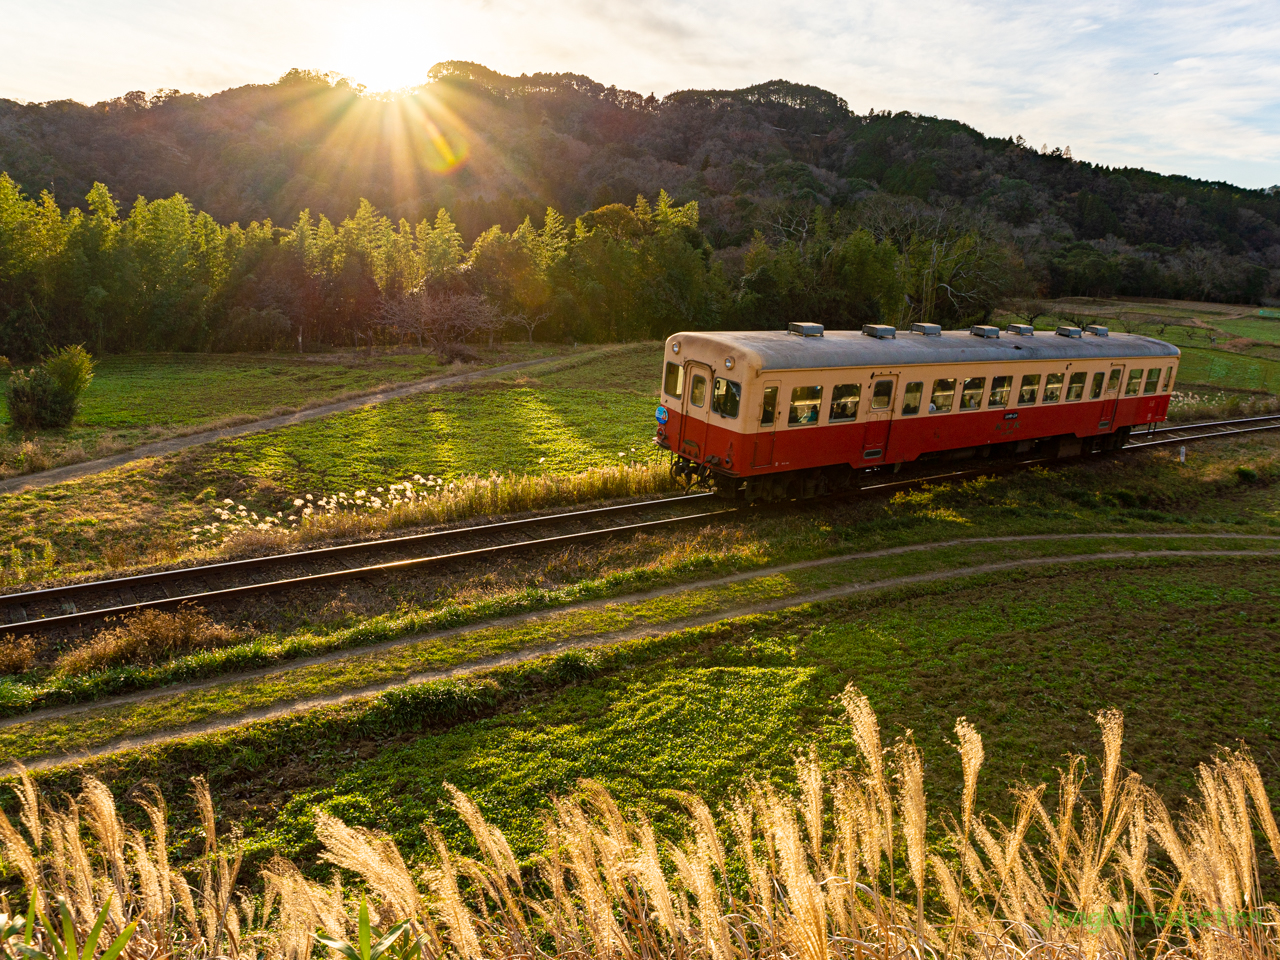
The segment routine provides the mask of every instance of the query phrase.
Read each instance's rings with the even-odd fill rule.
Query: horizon
[[[503,74],[577,72],[604,84],[662,97],[680,89],[739,89],[777,78],[820,87],[844,98],[856,113],[887,109],[958,120],[992,137],[1024,137],[1032,146],[1071,147],[1074,157],[1105,167],[1131,167],[1260,189],[1280,183],[1280,7],[1257,0],[1085,3],[1067,10],[1045,3],[1018,6],[987,0],[952,7],[933,0],[871,0],[852,10],[825,1],[782,12],[762,4],[684,6],[662,0],[635,7],[568,0],[538,8],[521,0],[452,4],[375,0],[354,13],[331,0],[182,7],[168,0],[130,0],[109,10],[82,0],[56,0],[38,12],[28,7],[10,13],[0,45],[0,97],[30,103],[110,100],[132,90],[175,90],[206,95],[249,84],[273,82],[293,67],[338,73],[373,93],[422,85],[431,64],[450,59],[481,63]]]

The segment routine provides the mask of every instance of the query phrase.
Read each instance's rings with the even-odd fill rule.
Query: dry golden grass
[[[33,637],[28,635],[19,637],[9,637],[0,639],[0,676],[11,674],[19,674],[29,669],[35,661],[35,642]]]
[[[575,797],[555,798],[545,820],[546,846],[530,863],[518,863],[505,837],[466,795],[449,787],[454,808],[470,830],[477,858],[453,850],[429,823],[436,858],[429,866],[409,866],[389,837],[316,812],[323,860],[359,878],[377,923],[411,922],[397,958],[570,958],[753,960],[908,960],[947,956],[978,960],[1142,960],[1273,958],[1280,910],[1263,896],[1261,843],[1280,860],[1280,836],[1258,769],[1242,747],[1198,768],[1199,794],[1177,818],[1137,776],[1120,769],[1123,718],[1116,710],[1100,713],[1103,761],[1092,778],[1080,756],[1061,770],[1056,806],[1045,803],[1046,786],[1019,785],[1010,822],[974,813],[973,802],[984,754],[980,735],[963,717],[955,727],[965,784],[959,810],[929,816],[923,764],[909,732],[886,748],[868,699],[851,687],[842,697],[861,760],[858,770],[823,770],[815,750],[798,755],[795,797],[769,784],[750,783],[729,808],[714,812],[694,794],[673,795],[688,810],[688,833],[679,844],[662,840],[643,813],[625,813],[601,785],[584,781]],[[66,897],[78,925],[87,925],[110,896],[108,933],[141,918],[129,956],[310,958],[317,928],[338,939],[354,938],[355,891],[312,881],[293,863],[276,857],[263,869],[264,897],[257,905],[235,887],[240,867],[234,830],[219,839],[208,787],[197,777],[194,793],[205,839],[204,854],[183,868],[169,864],[164,799],[152,788],[141,791],[151,836],[124,825],[104,784],[87,777],[80,800],[54,810],[19,771],[20,830],[0,814],[0,843],[5,865],[39,904]]]
[[[119,623],[95,635],[84,645],[71,650],[59,657],[54,668],[59,674],[75,674],[127,663],[142,665],[162,662],[182,653],[228,645],[239,641],[239,635],[233,630],[210,619],[200,607],[184,604],[175,611],[145,610],[123,617]]]
[[[221,550],[230,555],[278,551],[304,544],[343,539],[368,538],[387,531],[452,522],[484,516],[498,516],[608,500],[659,495],[674,490],[668,468],[662,464],[635,464],[591,469],[572,475],[491,474],[487,477],[468,477],[441,487],[407,484],[409,495],[389,495],[376,506],[349,507],[335,503],[329,510],[303,501],[297,507],[298,521],[292,526],[273,518],[223,521],[217,531],[205,527],[207,534],[226,537]],[[233,507],[223,512],[233,519],[237,512]]]

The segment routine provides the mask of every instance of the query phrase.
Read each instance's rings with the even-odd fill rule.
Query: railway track
[[[1191,441],[1280,429],[1280,413],[1263,416],[1204,422],[1195,424],[1161,426],[1139,433],[1135,432],[1124,449],[1138,449],[1150,447],[1185,443]]]
[[[81,582],[0,596],[0,635],[81,627],[87,622],[141,610],[172,608],[185,603],[218,604],[256,594],[325,585],[345,580],[382,577],[436,565],[482,562],[520,551],[544,547],[554,547],[710,518],[734,511],[732,507],[704,510],[715,494],[705,493],[469,526],[419,534],[183,568],[112,579]],[[675,515],[636,521],[634,515],[683,508]]]
[[[215,604],[264,593],[331,584],[345,580],[381,577],[434,565],[477,562],[529,549],[560,546],[735,513],[735,507],[687,510],[657,519],[618,523],[613,521],[657,510],[709,504],[715,493],[701,493],[631,504],[567,512],[232,561],[0,595],[0,636],[34,630],[77,628],[89,622],[141,610],[171,608],[186,603]],[[1133,450],[1280,429],[1280,414],[1160,427],[1138,434],[1122,449]],[[1066,464],[1081,457],[991,462],[929,475],[911,474],[889,480],[872,474],[856,493],[878,494],[898,488],[1012,472],[1037,465]],[[540,530],[567,526],[574,529],[538,536]]]

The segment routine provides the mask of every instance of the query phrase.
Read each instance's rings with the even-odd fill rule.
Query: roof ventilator
[[[929,323],[912,323],[910,328],[911,332],[928,337],[941,336],[941,328],[939,324]]]
[[[1023,336],[1034,336],[1034,326],[1030,324],[1011,323],[1006,327],[1006,332],[1012,335]]]
[[[997,327],[992,325],[982,325],[978,324],[971,327],[970,334],[977,337],[984,338],[999,338],[999,331]]]
[[[803,337],[824,337],[824,327],[822,324],[806,322],[792,322],[788,324],[788,333],[797,335]]]
[[[1073,326],[1060,326],[1055,331],[1056,335],[1069,338],[1081,338],[1082,334],[1081,328]]]
[[[864,324],[862,330],[863,335],[869,336],[879,339],[896,339],[896,329],[894,326],[885,324]]]
[[[1110,335],[1107,327],[1099,325],[1089,325],[1085,328],[1085,332],[1094,336],[1101,337],[1107,337]]]

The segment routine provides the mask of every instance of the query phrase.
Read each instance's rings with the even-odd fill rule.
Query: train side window
[[[775,420],[777,403],[779,389],[776,385],[765,388],[760,421],[760,426],[772,426]]]
[[[856,419],[858,410],[861,388],[861,384],[849,384],[847,385],[836,385],[833,390],[829,415],[830,422]]]
[[[700,375],[695,375],[692,379],[689,400],[690,404],[697,407],[701,407],[705,404],[706,384],[706,378]]]
[[[1115,367],[1110,372],[1106,388],[1107,393],[1112,393],[1118,390],[1122,373],[1121,367]]]
[[[892,403],[895,385],[893,380],[879,380],[874,384],[871,402],[871,409],[876,410],[888,409]]]
[[[1161,393],[1162,392],[1169,392],[1170,388],[1173,371],[1173,367],[1169,366],[1166,370]]]
[[[795,387],[792,392],[788,421],[788,425],[815,425],[818,421],[823,388],[819,386]]]
[[[908,416],[918,414],[923,394],[923,382],[916,381],[906,384],[904,391],[904,400],[901,414]]]
[[[718,377],[714,380],[712,400],[712,411],[728,418],[737,418],[739,411],[741,396],[741,383]]]
[[[1125,396],[1137,396],[1139,393],[1143,375],[1143,368],[1136,368],[1129,371],[1125,389]]]
[[[988,408],[1003,408],[1007,406],[1013,382],[1013,376],[993,377],[988,403]]]
[[[1159,385],[1160,375],[1161,372],[1159,367],[1153,367],[1148,370],[1147,376],[1143,392],[1145,394],[1151,394],[1156,393]]]
[[[1101,372],[1096,372],[1093,378],[1090,393],[1090,399],[1097,399],[1101,397],[1103,389],[1105,374]]]
[[[1087,373],[1083,371],[1072,373],[1067,386],[1066,400],[1069,402],[1081,400],[1083,398]]]
[[[956,379],[936,379],[933,384],[929,412],[949,412],[953,405],[956,383]]]
[[[1031,405],[1036,403],[1041,377],[1039,374],[1027,374],[1022,377],[1018,401],[1018,405]]]
[[[1045,386],[1042,399],[1042,403],[1054,403],[1060,400],[1065,374],[1047,374],[1045,380]]]
[[[682,365],[672,362],[667,362],[665,371],[664,384],[664,393],[676,399],[681,399],[684,377],[684,369]]]
[[[982,395],[985,385],[986,377],[970,378],[964,380],[959,409],[964,410],[976,410],[981,408]]]

